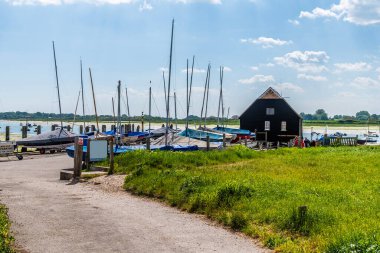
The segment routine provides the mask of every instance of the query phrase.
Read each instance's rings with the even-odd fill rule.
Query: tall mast
[[[112,102],[113,114],[113,118],[114,124],[116,127],[116,121],[115,110],[114,99],[112,96]]]
[[[188,125],[189,109],[189,61],[187,58],[187,65],[186,72],[187,70],[186,87],[186,111],[187,109],[186,114],[186,137],[188,134]]]
[[[130,124],[130,112],[129,105],[128,92],[126,87],[126,96],[127,110],[128,118]]]
[[[80,60],[80,67],[81,79],[81,83],[82,99],[82,104],[83,118],[84,127],[83,125],[84,129],[85,127],[85,111],[84,98],[83,77],[82,64],[82,60]]]
[[[60,91],[59,87],[58,72],[56,57],[55,48],[54,40],[52,43],[53,47],[54,61],[55,65],[55,69],[56,79],[57,89],[59,105],[60,118],[61,128],[61,132],[63,129],[62,112],[61,108]]]
[[[203,118],[203,114],[205,103],[207,88],[208,81],[210,72],[210,65],[209,63],[207,70],[205,85],[204,90],[202,105],[201,114],[201,119],[200,126],[201,126]]]
[[[118,143],[120,142],[121,134],[122,134],[121,131],[121,109],[120,104],[121,104],[120,102],[121,98],[120,100],[121,95],[120,97],[121,89],[121,82],[119,79],[117,89],[118,93],[118,97],[117,112],[117,128],[119,133],[118,138]]]
[[[187,115],[189,116],[189,111],[191,103],[191,96],[192,88],[193,76],[194,64],[195,60],[195,56],[193,56],[192,63],[191,73],[190,82],[189,92],[188,101]],[[187,123],[188,125],[188,120]]]
[[[151,82],[150,80],[149,95],[149,129],[148,131],[150,135],[151,127],[151,99],[152,95],[151,92]]]
[[[93,100],[95,113],[97,128],[97,134],[99,131],[99,126],[98,117],[96,103],[94,90],[93,81],[92,77],[91,68],[89,68],[90,79],[92,90]]]
[[[207,115],[208,103],[209,93],[210,79],[211,69],[211,65],[209,65],[209,73],[207,83],[207,93],[205,107],[205,116],[204,127],[206,127]]]
[[[73,130],[74,128],[75,123],[76,119],[76,116],[79,102],[79,98],[80,98],[81,91],[79,91],[79,92],[76,104],[74,116],[72,127]]]
[[[178,125],[177,114],[177,105],[176,92],[174,92],[174,99],[175,113],[175,117],[176,131],[178,129]]]
[[[168,134],[169,116],[169,105],[170,105],[169,101],[170,95],[171,77],[172,58],[173,44],[174,26],[174,20],[173,18],[172,23],[171,38],[170,55],[169,68],[168,87],[167,97],[166,106],[166,126],[165,143],[166,147],[168,144],[168,138],[167,140]]]
[[[165,72],[163,71],[162,75],[163,77],[164,91],[165,105],[167,104],[166,88],[166,87]]]

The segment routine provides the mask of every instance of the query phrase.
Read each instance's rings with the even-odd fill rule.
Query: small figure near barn
[[[261,96],[252,103],[240,117],[240,128],[252,131],[256,131],[256,136],[257,140],[266,140],[274,143],[278,142],[283,143],[291,140],[298,136],[302,136],[302,118],[286,101],[280,94],[271,87],[269,87]]]

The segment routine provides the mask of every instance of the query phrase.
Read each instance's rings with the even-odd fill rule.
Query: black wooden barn
[[[302,136],[302,118],[286,101],[277,91],[270,87],[257,99],[252,103],[240,117],[240,125],[241,129],[246,129],[257,133],[257,140],[265,140],[265,134],[268,142],[287,142],[297,136]]]

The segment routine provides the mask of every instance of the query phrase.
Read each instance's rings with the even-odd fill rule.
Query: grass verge
[[[239,146],[222,151],[178,153],[168,152],[149,152],[145,151],[131,152],[116,158],[115,171],[127,173],[124,188],[134,193],[162,199],[171,205],[187,211],[203,214],[225,225],[259,239],[267,247],[284,252],[380,252],[380,147],[348,147],[301,149],[283,149],[265,152],[257,152]],[[307,212],[303,213],[298,210],[302,206],[307,206]]]
[[[11,253],[15,252],[13,249],[14,238],[10,235],[10,222],[8,218],[7,212],[7,208],[4,205],[0,204],[0,252],[3,253]]]

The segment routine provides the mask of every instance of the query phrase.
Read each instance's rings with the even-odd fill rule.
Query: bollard
[[[206,150],[209,151],[210,149],[210,136],[207,136],[206,140],[207,144]]]
[[[147,150],[151,151],[150,150],[150,137],[147,137],[146,142],[146,146]]]
[[[22,126],[22,138],[27,138],[27,126]]]
[[[144,132],[144,120],[142,120],[141,127],[141,131]]]
[[[94,132],[95,132],[96,128],[95,130],[95,125],[91,125],[91,131]]]
[[[137,125],[136,130],[136,132],[140,132],[140,127],[141,126]]]
[[[114,155],[113,142],[113,138],[110,138],[109,142],[109,146],[110,160],[110,167],[108,173],[108,175],[112,175],[114,172]]]
[[[281,142],[277,141],[277,149],[280,148],[280,143]]]
[[[223,148],[227,147],[226,146],[226,136],[224,132],[223,134]]]
[[[102,125],[102,132],[106,132],[107,130],[105,129],[107,129],[106,125]]]
[[[51,127],[51,131],[54,131],[56,129],[56,125],[54,123]]]
[[[38,125],[37,128],[37,135],[41,134],[41,125]]]
[[[85,128],[85,133],[89,133],[90,132],[90,128],[91,127],[87,126]]]
[[[244,144],[245,142],[245,146],[249,145],[248,144],[247,141],[247,137],[245,137]]]
[[[81,174],[82,161],[83,151],[83,140],[82,138],[80,143],[80,137],[76,137],[75,140],[74,149],[75,147],[74,165],[74,173],[73,178],[74,180],[80,178]]]
[[[132,132],[136,131],[135,130],[135,126],[136,125],[132,124]]]
[[[79,133],[82,134],[83,134],[83,125],[80,125],[79,128]]]
[[[9,141],[10,139],[10,127],[8,126],[6,126],[6,130],[5,141]]]
[[[67,131],[70,132],[71,130],[71,126],[69,125],[67,125]]]

